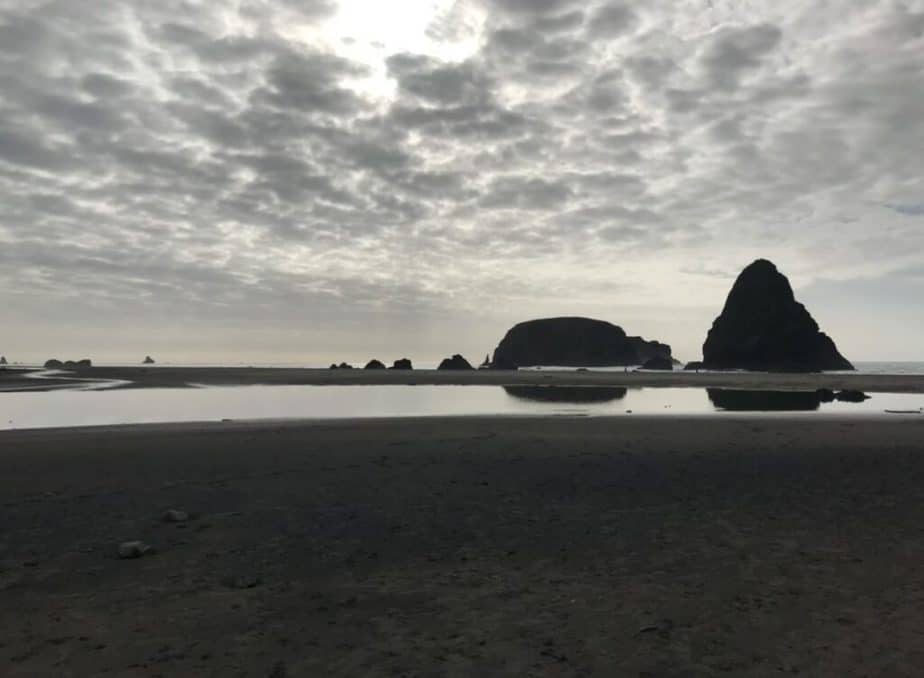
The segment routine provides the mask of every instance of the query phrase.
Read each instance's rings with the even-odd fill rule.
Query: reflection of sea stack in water
[[[852,370],[853,366],[838,351],[833,341],[819,330],[818,325],[803,305],[796,301],[788,280],[768,260],[757,260],[744,269],[735,282],[722,311],[710,330],[703,347],[703,366],[708,369],[788,370],[801,371]]]
[[[821,391],[788,391],[744,390],[707,388],[707,394],[709,399],[716,408],[728,411],[756,412],[761,411],[813,411],[819,409],[820,404],[825,400]]]
[[[472,365],[460,354],[454,354],[451,358],[447,358],[442,361],[438,367],[438,370],[451,371],[465,371],[474,369]]]
[[[851,390],[836,392],[829,389],[820,389],[813,391],[779,391],[708,388],[707,393],[710,400],[715,407],[728,411],[813,411],[818,409],[822,403],[842,402],[851,403],[861,403],[871,397],[862,392]]]
[[[617,366],[640,365],[655,357],[661,357],[671,361],[671,349],[668,345],[627,335],[622,328],[604,321],[578,317],[561,317],[534,320],[520,323],[509,330],[496,349],[492,363],[496,367],[500,365],[519,366]]]
[[[628,389],[620,387],[578,387],[556,386],[503,386],[504,390],[508,395],[525,400],[555,403],[603,403],[625,398]]]

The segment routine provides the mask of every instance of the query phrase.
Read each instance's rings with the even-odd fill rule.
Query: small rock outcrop
[[[364,368],[366,370],[382,370],[386,369],[386,365],[377,359],[373,359],[366,364]]]
[[[57,359],[48,359],[44,364],[45,369],[61,369],[64,367],[64,363]]]
[[[673,360],[661,356],[657,356],[650,359],[641,365],[641,369],[650,370],[673,371]]]
[[[454,354],[451,358],[447,358],[442,361],[438,367],[438,370],[461,371],[473,370],[474,368],[461,354]]]
[[[396,370],[413,370],[411,359],[403,358],[398,360],[394,361],[393,366],[389,369]]]
[[[332,365],[328,368],[332,370],[341,369],[353,369],[353,366],[345,362],[341,362],[340,364],[330,364]]]
[[[520,323],[507,332],[495,351],[492,365],[511,365],[519,367],[536,366],[619,366],[640,365],[655,357],[662,357],[671,361],[671,349],[668,345],[627,335],[622,328],[605,321],[579,317],[560,317],[534,320]]]
[[[699,371],[700,369],[704,369],[704,364],[700,361],[691,361],[684,366],[684,371]]]
[[[7,360],[5,356],[0,356],[0,365],[6,365],[8,364]]]
[[[796,301],[788,279],[769,261],[760,259],[745,268],[734,283],[721,313],[713,324],[703,345],[704,367],[711,369],[735,369],[781,371],[802,371],[853,370],[853,365],[839,353],[833,341],[819,329],[818,325],[803,305]]]
[[[155,364],[155,360],[150,356],[146,356],[142,364],[149,365]]]

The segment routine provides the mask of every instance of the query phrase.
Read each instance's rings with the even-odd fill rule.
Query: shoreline
[[[494,386],[545,385],[562,386],[671,387],[726,388],[748,390],[856,390],[874,393],[924,393],[924,375],[880,375],[842,373],[681,372],[616,372],[608,371],[592,372],[537,370],[502,371],[481,370],[460,372],[431,370],[396,371],[340,370],[297,368],[259,368],[237,367],[224,368],[124,367],[91,367],[72,370],[43,382],[23,375],[22,370],[0,371],[0,390],[9,393],[53,389],[81,383],[70,379],[106,382],[126,381],[131,383],[115,386],[113,390],[147,388],[191,388],[197,386],[298,385],[313,386],[336,385],[490,385]]]
[[[534,413],[399,415],[332,417],[312,417],[209,419],[186,421],[156,421],[129,423],[24,427],[20,428],[0,429],[0,443],[18,434],[31,435],[54,434],[61,437],[118,433],[149,434],[190,434],[205,435],[237,431],[243,433],[257,433],[269,430],[283,431],[345,426],[372,426],[388,422],[411,426],[434,426],[457,423],[542,421],[547,420],[579,422],[594,420],[613,423],[631,420],[653,423],[684,424],[714,422],[718,424],[772,422],[799,425],[812,421],[831,423],[883,423],[924,422],[921,412],[910,411],[892,412],[881,412],[761,411],[734,411],[721,410],[713,412],[689,413],[669,413],[633,412],[600,414]]]

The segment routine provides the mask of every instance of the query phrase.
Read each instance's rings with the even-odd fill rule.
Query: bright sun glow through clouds
[[[483,13],[466,3],[455,0],[402,0],[398,3],[374,2],[367,0],[345,0],[339,4],[336,14],[322,25],[295,31],[307,43],[320,44],[344,57],[367,65],[372,72],[370,77],[355,82],[357,89],[376,98],[388,98],[394,90],[394,84],[386,75],[385,60],[388,56],[399,53],[411,53],[431,56],[446,61],[462,61],[478,50]]]

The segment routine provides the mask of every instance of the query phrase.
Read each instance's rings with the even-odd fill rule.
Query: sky
[[[428,364],[457,352],[479,361],[515,322],[553,315],[583,315],[609,320],[632,334],[669,343],[680,360],[699,359],[703,340],[738,272],[755,258],[770,258],[790,279],[798,297],[851,360],[924,360],[924,0],[649,0],[643,3],[575,0],[99,0],[0,0],[0,353],[15,361],[92,357],[99,362],[138,362],[146,355],[174,363],[323,363],[404,357]]]

